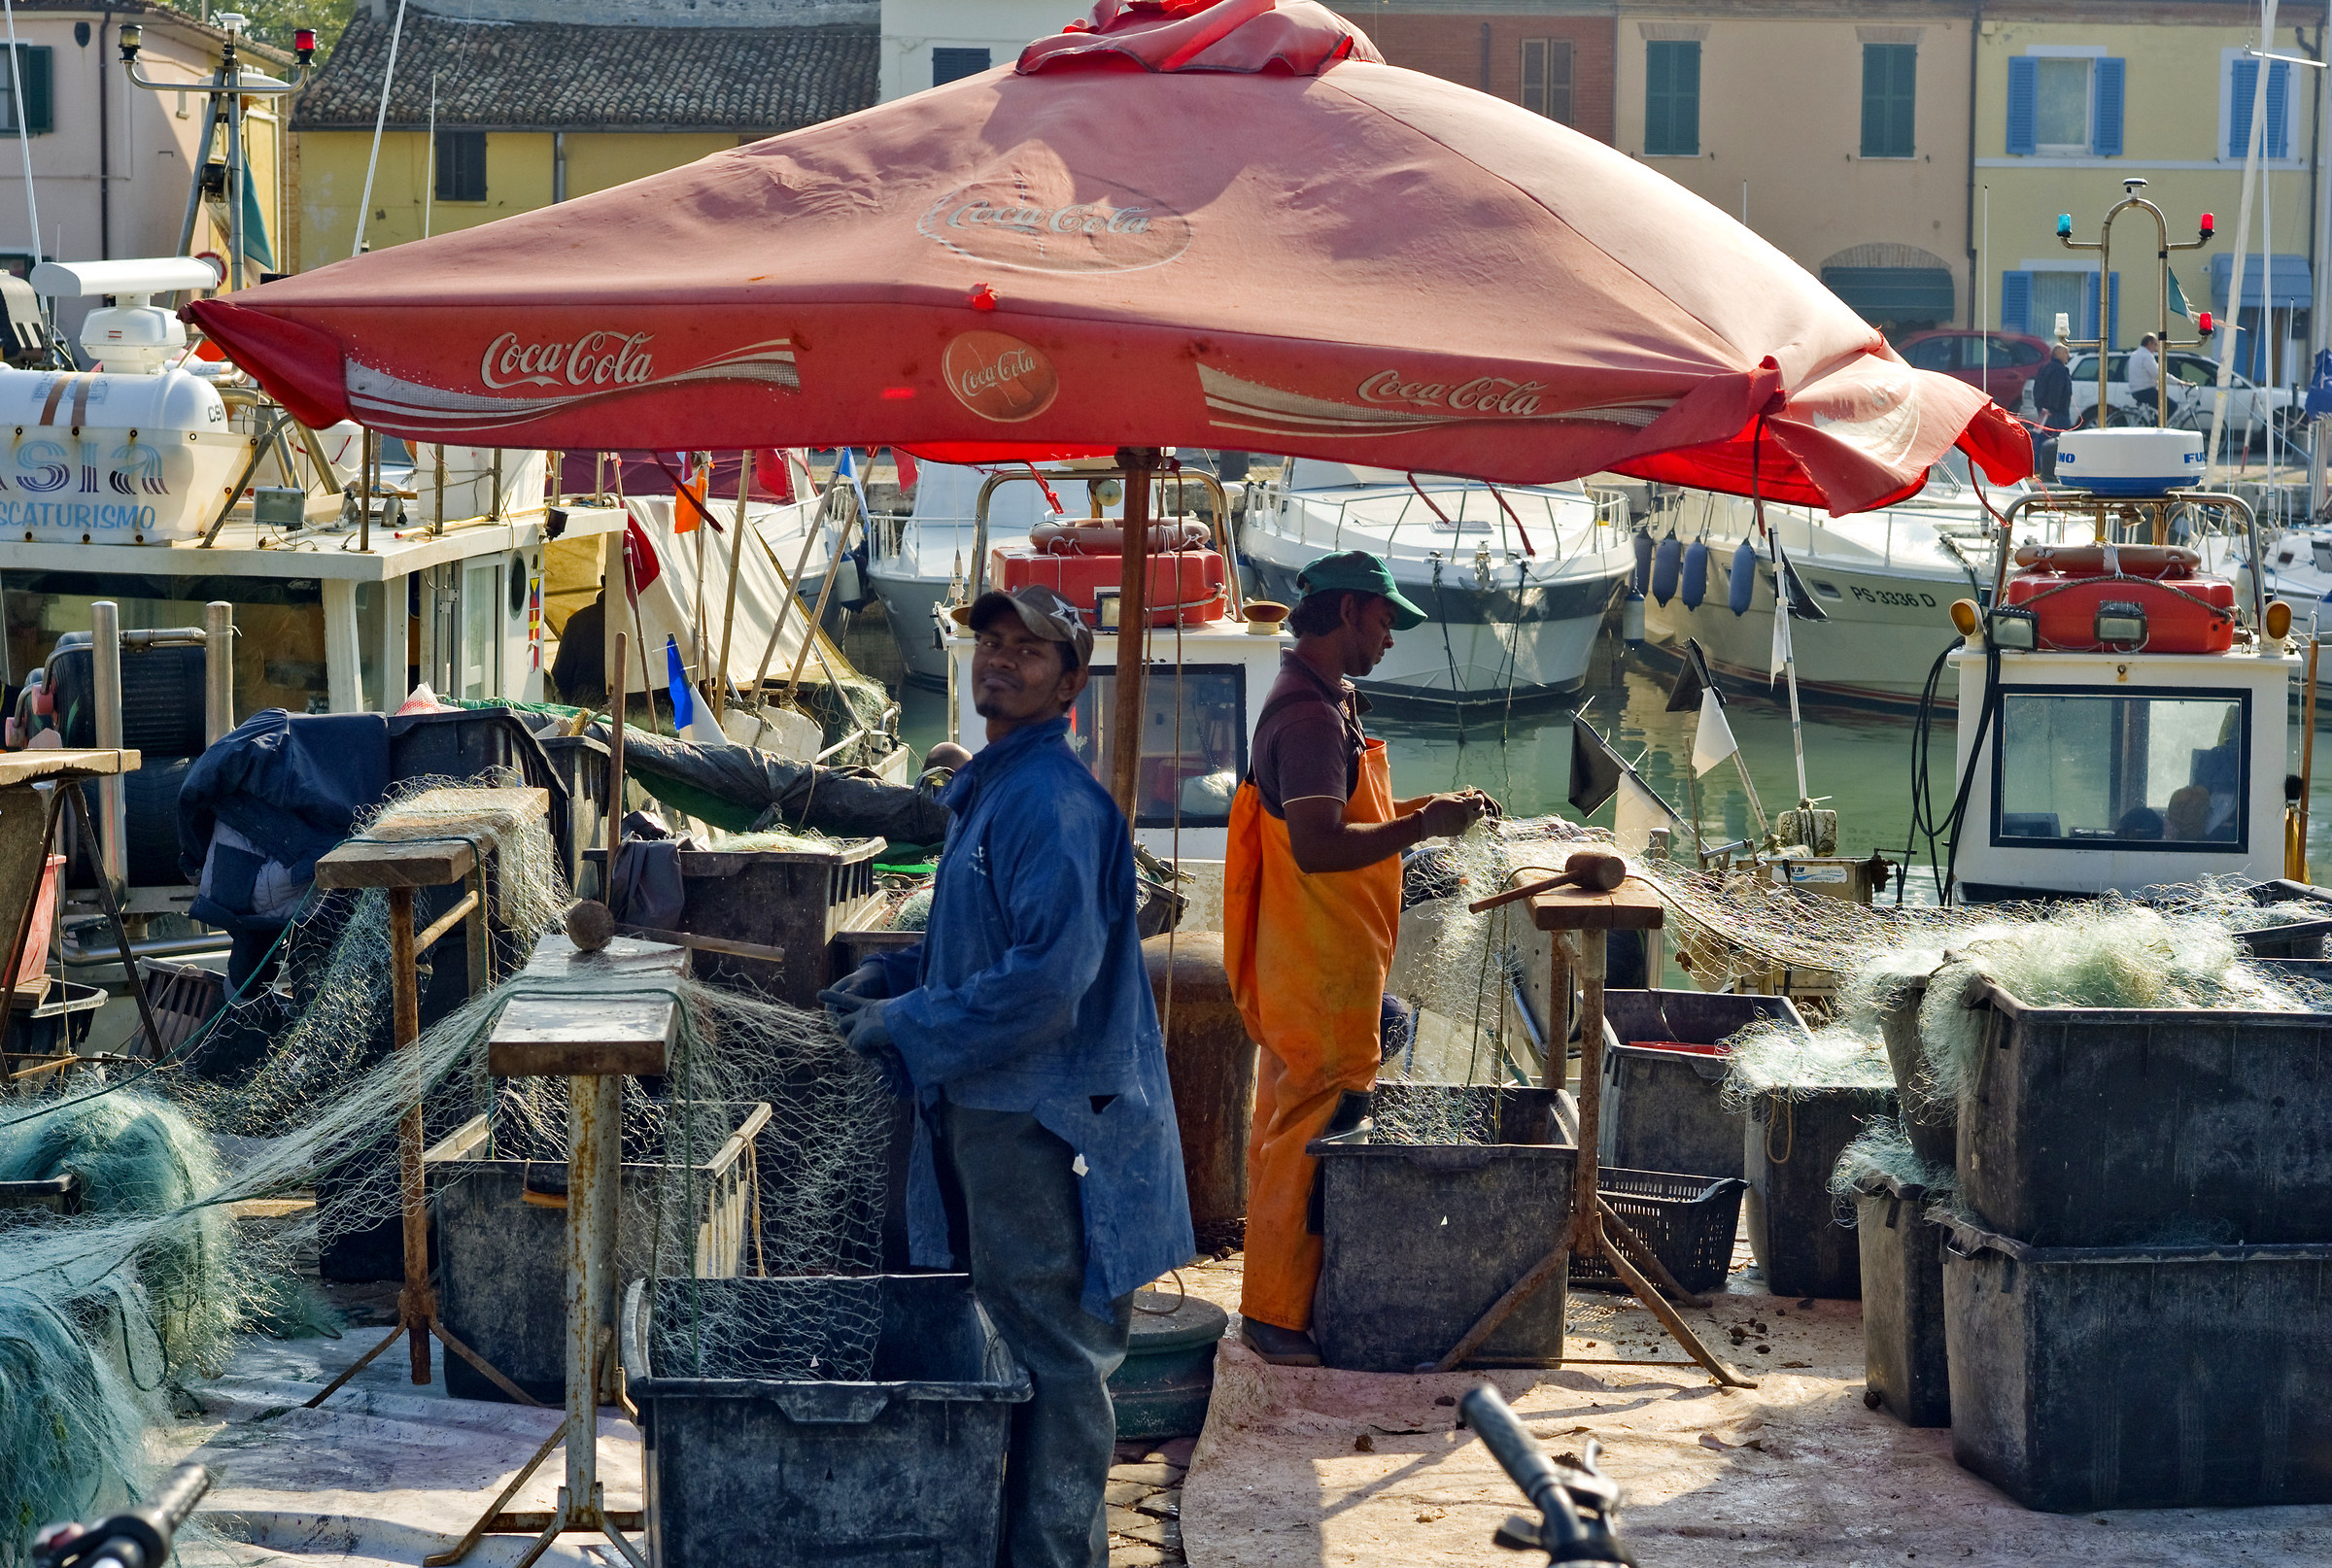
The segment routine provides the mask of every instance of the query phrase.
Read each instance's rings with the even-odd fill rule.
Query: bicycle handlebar
[[[1612,1518],[1619,1491],[1594,1468],[1595,1446],[1591,1439],[1582,1479],[1568,1482],[1541,1450],[1493,1385],[1478,1385],[1459,1402],[1466,1425],[1477,1433],[1503,1469],[1541,1513],[1537,1525],[1517,1515],[1492,1539],[1502,1548],[1545,1551],[1551,1562],[1631,1566],[1633,1561],[1614,1534]]]

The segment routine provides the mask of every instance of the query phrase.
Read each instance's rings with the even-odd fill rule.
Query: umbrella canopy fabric
[[[1955,441],[2004,482],[2031,469],[2025,434],[1975,388],[1904,365],[1875,330],[1754,232],[1638,162],[1545,118],[1445,81],[1384,65],[1359,31],[1309,0],[1102,0],[1090,21],[1032,45],[1016,64],[554,207],[352,259],[189,308],[190,317],[304,422],[355,421],[407,437],[555,449],[893,444],[948,460],[996,460],[1170,445],[1255,450],[1511,482],[1549,482],[1607,470],[1847,511],[1900,497]]]

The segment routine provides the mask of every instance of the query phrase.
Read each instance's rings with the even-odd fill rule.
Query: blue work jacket
[[[1164,1049],[1137,931],[1135,870],[1125,818],[1067,743],[1065,719],[1019,729],[975,755],[941,796],[952,818],[937,873],[925,942],[887,956],[885,1024],[906,1062],[922,1108],[909,1205],[912,1257],[919,1266],[955,1267],[931,1160],[930,1130],[941,1097],[969,1108],[1031,1112],[1081,1157],[1087,1311],[1107,1319],[1111,1303],[1191,1259],[1195,1249]]]

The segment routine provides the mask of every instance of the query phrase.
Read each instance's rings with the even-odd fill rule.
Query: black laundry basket
[[[1598,1192],[1681,1285],[1698,1294],[1721,1289],[1730,1272],[1745,1181],[1741,1178],[1636,1171],[1607,1167],[1598,1169]],[[1626,1290],[1605,1256],[1573,1259],[1570,1279],[1575,1287],[1603,1290]]]

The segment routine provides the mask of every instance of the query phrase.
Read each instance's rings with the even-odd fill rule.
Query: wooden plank
[[[688,950],[618,937],[601,952],[579,952],[563,933],[543,937],[518,983],[520,992],[503,1010],[488,1042],[488,1071],[495,1076],[621,1074],[646,1076],[667,1073],[678,1023],[678,1005],[669,995],[619,995],[627,978],[644,987],[687,973]]]
[[[40,748],[0,752],[0,787],[71,777],[110,776],[136,770],[141,765],[141,754],[138,750]]]
[[[1614,891],[1603,893],[1566,887],[1534,896],[1528,902],[1535,927],[1547,931],[1583,930],[1653,930],[1664,926],[1665,906],[1654,891],[1632,878]]]
[[[427,790],[386,812],[361,835],[339,845],[317,862],[317,882],[324,888],[429,887],[461,881],[474,869],[476,856],[470,839],[489,840],[510,821],[548,816],[547,792],[535,788],[446,788]]]

